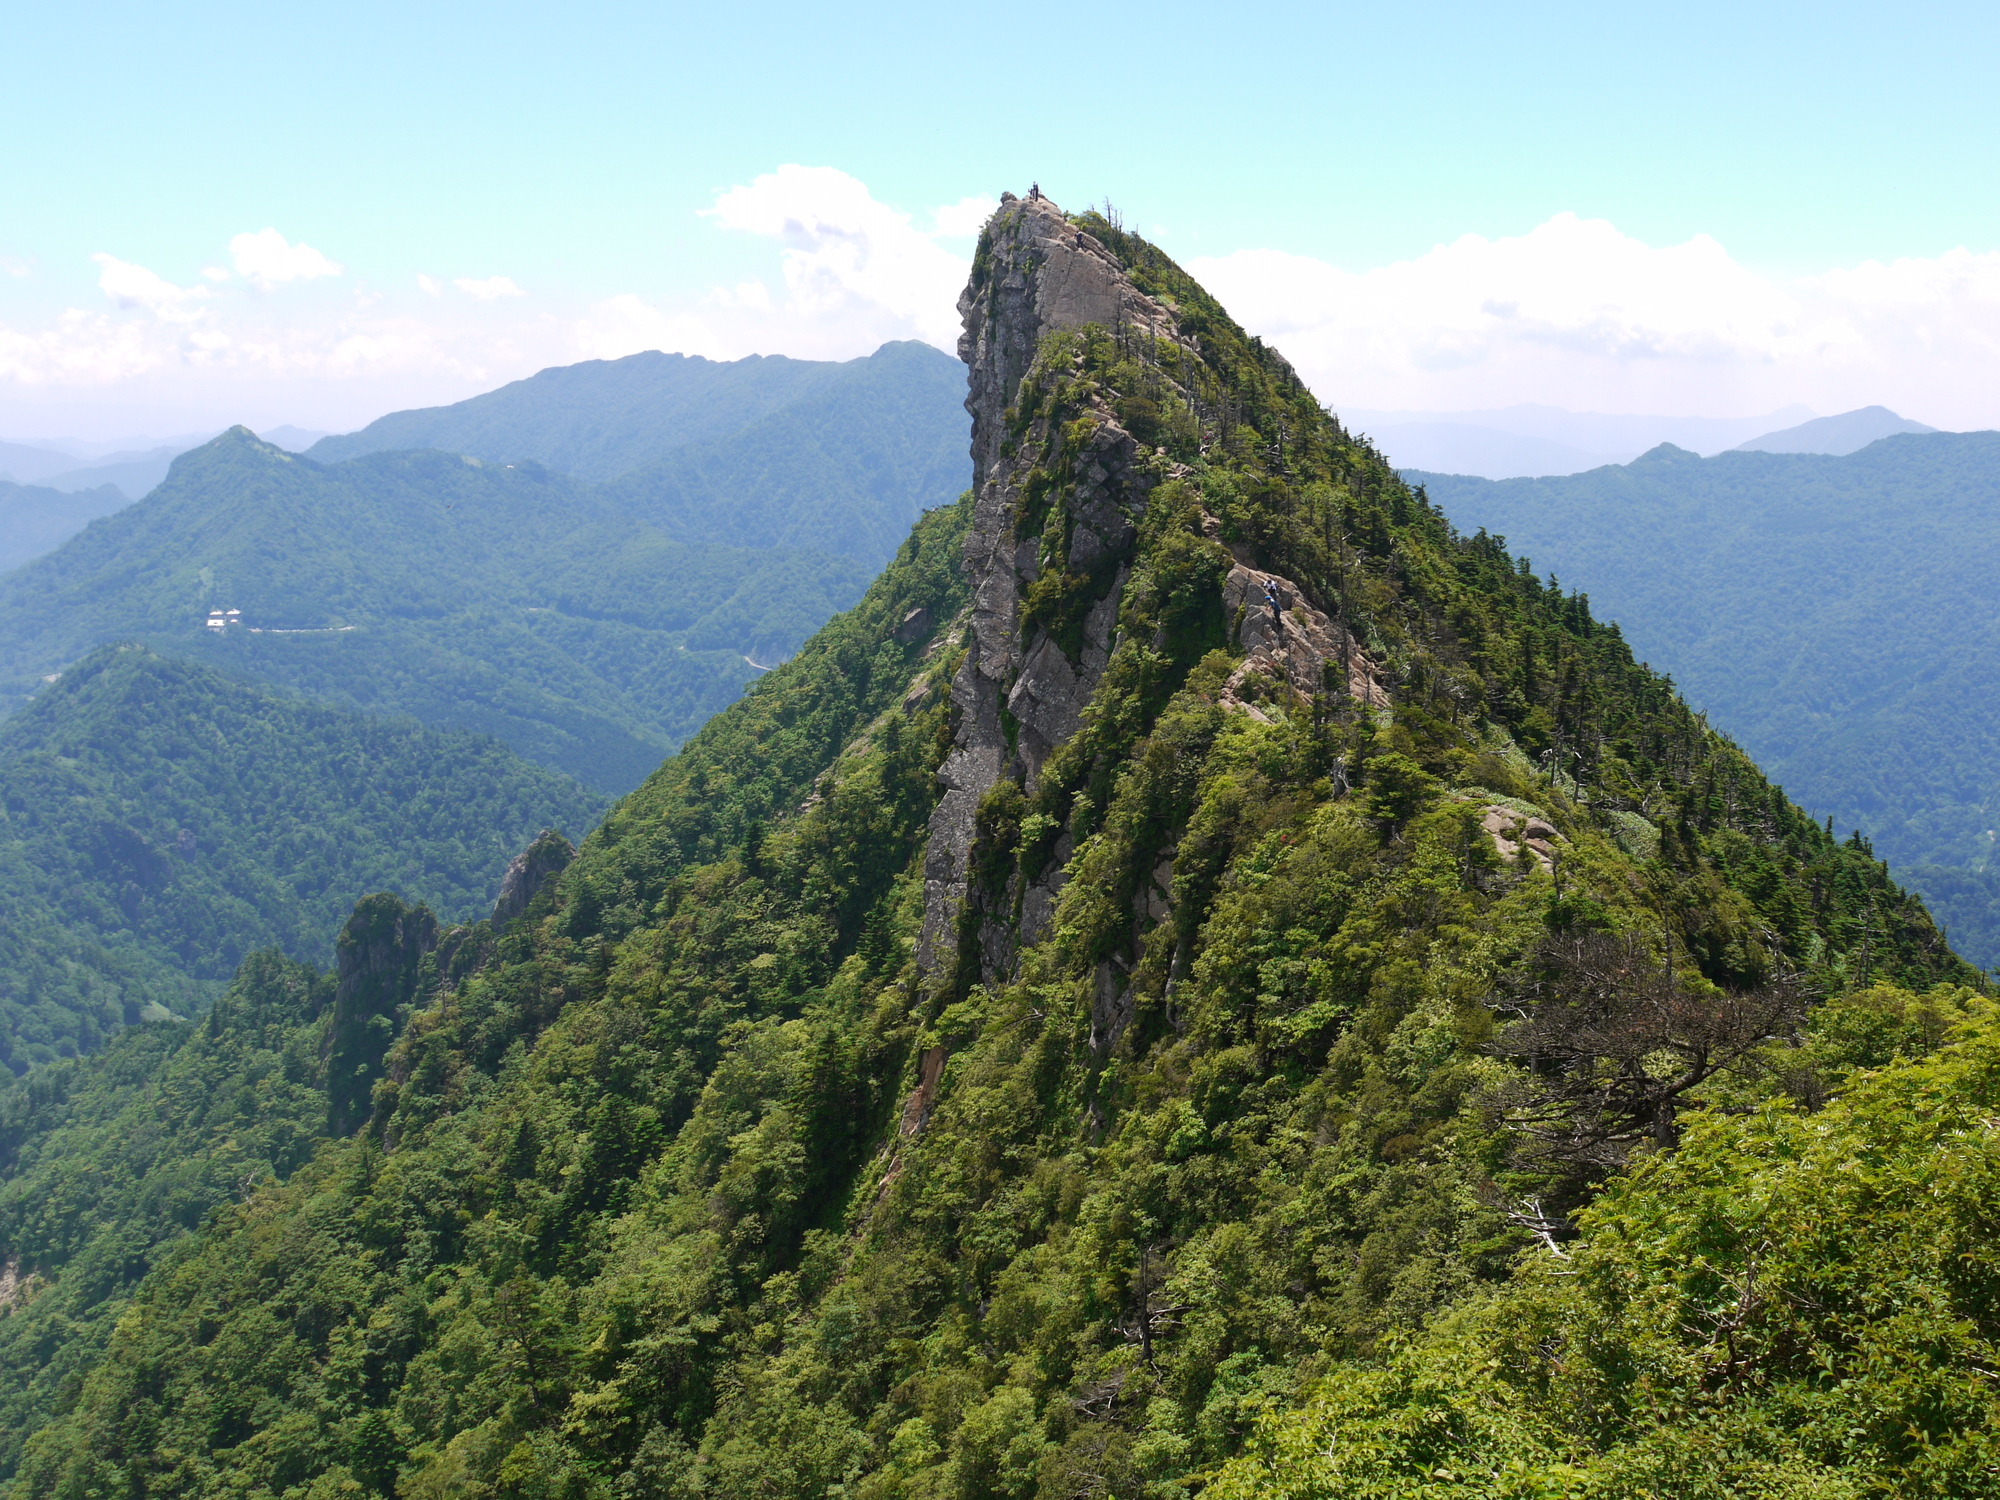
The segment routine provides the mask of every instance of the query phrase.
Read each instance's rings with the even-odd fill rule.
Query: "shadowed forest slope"
[[[120,1027],[150,1016],[195,1015],[253,949],[274,945],[298,958],[323,961],[358,892],[392,886],[458,920],[489,908],[509,857],[545,826],[587,831],[604,801],[567,778],[524,762],[489,738],[384,720],[291,699],[128,644],[95,652],[0,728],[0,1060],[14,1070],[97,1046]]]

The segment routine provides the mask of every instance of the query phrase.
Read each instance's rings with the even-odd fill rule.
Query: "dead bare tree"
[[[1690,989],[1631,936],[1596,931],[1552,937],[1542,946],[1529,983],[1494,1000],[1500,1010],[1514,1016],[1489,1046],[1492,1053],[1521,1065],[1519,1073],[1489,1096],[1489,1109],[1522,1137],[1524,1157],[1552,1167],[1610,1170],[1622,1165],[1642,1142],[1666,1150],[1677,1141],[1677,1117],[1689,1093],[1721,1071],[1744,1064],[1755,1049],[1794,1030],[1803,1014],[1803,996],[1795,980],[1784,976],[1750,990],[1713,992]]]

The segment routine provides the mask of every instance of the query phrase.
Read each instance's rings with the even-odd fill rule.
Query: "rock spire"
[[[1009,409],[1047,334],[1097,325],[1172,340],[1179,338],[1171,312],[1137,289],[1110,250],[1067,218],[1051,199],[1006,196],[982,233],[971,279],[958,304],[964,325],[958,352],[968,365],[974,469],[974,516],[966,544],[966,568],[973,590],[969,651],[951,689],[960,720],[956,742],[939,775],[945,791],[932,819],[926,869],[926,915],[918,959],[932,969],[950,957],[967,891],[966,874],[979,802],[1004,776],[1031,787],[1049,753],[1072,734],[1110,656],[1120,594],[1148,492],[1160,479],[1159,469],[1108,407],[1064,474],[1054,476],[1071,524],[1024,535],[1022,503],[1038,458],[1054,446],[1036,423],[1014,432]],[[1084,620],[1080,646],[1073,656],[1043,630],[1021,628],[1023,594],[1050,567],[1101,581],[1102,590]],[[1069,850],[1065,834],[1047,880],[1022,894],[1018,941],[1031,941],[1045,925]],[[1004,923],[986,923],[983,970],[1005,969],[1018,937]],[[1051,541],[1067,530],[1066,547]]]
[[[1135,435],[1118,391],[1087,385],[1070,388],[1069,416],[1084,415],[1055,431],[1048,409],[1023,410],[1018,398],[1031,371],[1042,388],[1067,381],[1079,355],[1049,336],[1096,326],[1183,396],[1173,372],[1201,367],[1199,340],[1183,335],[1177,311],[1139,289],[1116,254],[1046,197],[1006,195],[982,232],[969,283],[960,300],[974,466],[974,513],[964,550],[972,597],[966,655],[951,686],[958,730],[939,775],[943,793],[932,817],[925,869],[926,908],[918,960],[932,974],[975,964],[981,979],[1009,976],[1020,949],[1046,934],[1074,847],[1066,827],[1031,881],[1015,873],[1006,892],[974,890],[969,873],[979,833],[982,801],[1007,781],[1031,796],[1048,757],[1078,730],[1115,648],[1119,611],[1151,491],[1191,470]],[[1337,681],[1360,703],[1385,703],[1373,666],[1346,630],[1310,604],[1294,583],[1254,567],[1250,555],[1233,547],[1236,565],[1223,592],[1244,661],[1223,702],[1254,716],[1260,680],[1308,696]],[[1038,623],[1031,595],[1064,594],[1068,628]]]

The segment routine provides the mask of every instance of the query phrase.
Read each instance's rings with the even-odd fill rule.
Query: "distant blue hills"
[[[1367,433],[1401,469],[1469,475],[1494,479],[1564,475],[1629,462],[1663,442],[1709,456],[1730,449],[1845,455],[1882,436],[1936,430],[1906,419],[1884,407],[1872,406],[1831,417],[1816,417],[1802,406],[1739,419],[1581,413],[1526,403],[1505,409],[1436,413],[1347,410],[1341,413],[1350,426]]]

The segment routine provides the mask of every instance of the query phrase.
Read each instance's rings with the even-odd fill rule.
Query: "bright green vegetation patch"
[[[1003,779],[980,805],[964,942],[928,975],[912,961],[969,589],[959,565],[971,504],[928,514],[872,589],[623,801],[511,931],[455,937],[413,975],[365,1127],[218,1209],[132,1289],[90,1370],[52,1379],[52,1345],[9,1347],[12,1387],[43,1391],[11,1470],[16,1494],[797,1497],[1170,1500],[1222,1482],[1255,1493],[1272,1446],[1393,1395],[1406,1361],[1515,1296],[1550,1330],[1521,1364],[1616,1325],[1682,1386],[1561,1367],[1604,1406],[1443,1425],[1488,1495],[1505,1463],[1589,1462],[1579,1443],[1633,1441],[1624,1392],[1741,1477],[1765,1460],[1758,1390],[1724,1378],[1670,1407],[1741,1288],[1736,1259],[1766,1241],[1704,1227],[1763,1211],[1740,1185],[1866,1110],[1877,1066],[1931,1047],[1982,1004],[1925,914],[1859,842],[1837,842],[1633,659],[1621,635],[1484,538],[1462,538],[1162,254],[1097,217],[1082,222],[1200,337],[1199,356],[1094,328],[1049,339],[1018,393],[1016,440],[1051,481],[1016,524],[1053,551],[1075,497],[1061,450],[1108,409],[1158,435],[1160,478],[1140,522],[1109,664],[1082,721],[1031,788]],[[1361,642],[1391,705],[1267,685],[1244,712],[1221,585],[1239,555],[1282,575]],[[1790,1360],[1813,1348],[1975,1350],[1946,1317],[1984,1315],[1984,1260],[1954,1260],[1966,1298],[1920,1330],[1858,1282],[1796,1280]],[[994,973],[978,942],[1069,836],[1073,851],[1048,936]],[[1832,1381],[1815,1388],[1817,1432],[1861,1428],[1879,1473],[1932,1483],[1874,1420],[1883,1397]],[[1505,857],[1480,823],[1489,797],[1545,814],[1552,857]],[[1868,1269],[1889,1263],[1903,1229],[1868,1212],[1824,1217]],[[1544,1287],[1536,1258],[1607,1264],[1625,1234],[1632,1272]],[[1397,1416],[1340,1428],[1399,1463]],[[1987,1420],[1963,1395],[1979,1375],[1937,1385],[1945,1421]],[[1652,1246],[1647,1195],[1670,1185],[1681,1215]],[[1474,1387],[1503,1376],[1475,1365],[1424,1377]],[[1772,1246],[1808,1242],[1773,1219]]]
[[[1674,1154],[1647,1161],[1580,1216],[1581,1237],[1564,1249],[1527,1255],[1511,1277],[1420,1338],[1399,1340],[1379,1363],[1334,1371],[1314,1386],[1303,1410],[1262,1418],[1248,1451],[1202,1493],[1216,1500],[1458,1500],[1462,1497],[1968,1496],[1992,1493],[2000,1457],[1992,1380],[2000,1348],[2000,1264],[1990,1224],[2000,1170],[1992,1117],[2000,1104],[2000,1016],[1968,991],[1926,999],[1877,987],[1823,1008],[1801,1053],[1769,1062],[1844,1087],[1817,1112],[1782,1097],[1698,1120]]]
[[[603,800],[564,777],[524,762],[493,740],[299,702],[133,645],[107,647],[75,667],[0,728],[0,1061],[15,1069],[93,1048],[155,1007],[189,1017],[216,994],[252,949],[274,945],[302,959],[324,960],[357,892],[393,887],[460,921],[489,909],[508,859],[546,826],[582,831],[595,822]]]

